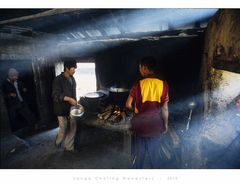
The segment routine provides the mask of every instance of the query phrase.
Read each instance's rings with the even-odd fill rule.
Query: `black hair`
[[[145,56],[147,57],[143,57],[139,62],[139,65],[141,65],[145,66],[150,70],[154,72],[155,72],[157,66],[157,62],[155,58],[151,56]]]
[[[64,71],[66,68],[70,68],[69,69],[73,67],[76,68],[77,68],[76,61],[73,59],[65,59],[63,60],[64,62]]]

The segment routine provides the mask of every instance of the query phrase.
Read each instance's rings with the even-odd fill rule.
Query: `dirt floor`
[[[35,135],[27,137],[23,139],[18,139],[22,144],[12,148],[8,150],[4,157],[1,156],[1,168],[8,169],[123,169],[130,168],[130,155],[122,151],[122,145],[119,143],[112,143],[108,140],[91,143],[87,145],[80,145],[76,152],[72,153],[66,152],[61,149],[56,148],[53,143],[58,129],[57,128],[51,130],[45,131]]]
[[[72,153],[67,152],[54,146],[54,141],[58,128],[46,130],[30,135],[18,135],[19,137],[12,135],[5,138],[1,138],[1,168],[6,169],[131,169],[131,165],[130,146],[126,146],[123,136],[123,133],[106,130],[93,127],[82,128],[76,132],[75,145],[76,152]],[[162,169],[176,168],[180,168],[181,164],[178,159],[174,160],[171,154],[171,159],[167,159],[166,156],[162,155]],[[145,170],[150,168],[150,163],[147,155],[144,166]],[[129,140],[127,144],[129,144]]]
[[[124,136],[122,132],[117,132],[95,127],[87,127],[83,125],[79,125],[75,140],[75,146],[76,152],[72,153],[65,152],[63,149],[56,148],[54,145],[54,140],[58,130],[58,128],[46,129],[32,133],[21,133],[3,136],[1,134],[1,163],[0,168],[3,169],[131,169],[130,146],[126,145]],[[162,138],[160,152],[162,165],[161,169],[174,169],[205,168],[239,168],[239,154],[240,134],[227,149],[213,146],[209,142],[201,141],[200,146],[202,154],[200,154],[196,145],[198,141],[193,137],[199,129],[193,130],[186,132],[181,135],[178,132],[180,139],[179,144],[174,147],[173,141],[169,134]],[[206,164],[200,164],[203,162],[196,162],[196,159],[201,159],[200,155],[208,158]],[[145,161],[144,169],[150,169],[149,160],[147,157]],[[213,149],[220,149],[222,152],[217,152]],[[220,158],[217,158],[212,154],[215,153]]]

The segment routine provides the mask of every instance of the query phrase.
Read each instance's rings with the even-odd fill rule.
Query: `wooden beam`
[[[32,41],[32,37],[28,36],[24,36],[16,34],[2,33],[0,31],[0,40],[14,40],[29,41],[27,42]]]
[[[1,21],[0,20],[0,25],[14,23],[18,22],[31,20],[33,19],[42,18],[55,15],[67,13],[71,13],[77,11],[81,11],[78,9],[54,9],[50,10],[43,12],[32,15],[20,17],[7,20]]]

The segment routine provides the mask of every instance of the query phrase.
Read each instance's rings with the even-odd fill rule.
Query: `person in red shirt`
[[[160,160],[159,147],[160,149],[160,138],[162,133],[166,133],[168,129],[168,114],[169,116],[168,108],[169,96],[168,94],[169,90],[167,82],[162,80],[157,77],[155,73],[156,65],[156,60],[152,57],[149,56],[142,59],[139,64],[139,70],[143,78],[135,83],[131,89],[128,97],[126,103],[126,107],[133,110],[135,114],[131,121],[132,131],[134,135],[132,152],[133,154],[133,168],[143,168],[144,164],[144,160],[147,152],[150,158],[151,168],[160,168],[161,163]]]

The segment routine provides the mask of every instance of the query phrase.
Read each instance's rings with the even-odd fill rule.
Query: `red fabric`
[[[144,103],[142,103],[142,99],[140,83],[139,81],[135,83],[130,91],[130,95],[133,97],[138,111],[131,121],[132,126],[132,130],[134,131],[136,135],[144,137],[154,137],[160,135],[160,134],[164,129],[163,123],[160,114],[161,105],[169,101],[168,95],[169,87],[168,89],[168,84],[165,82],[163,82],[163,90],[161,99],[161,103],[154,101],[155,102],[147,101]],[[159,91],[157,90],[152,90],[155,91]]]

